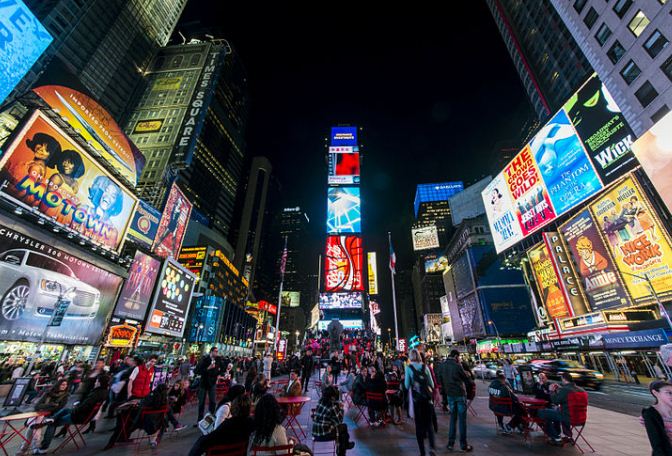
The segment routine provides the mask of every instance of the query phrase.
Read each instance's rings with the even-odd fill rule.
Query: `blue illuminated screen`
[[[327,233],[361,233],[361,212],[360,191],[359,187],[329,187],[328,192],[327,227]]]

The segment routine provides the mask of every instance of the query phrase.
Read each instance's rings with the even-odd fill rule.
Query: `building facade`
[[[553,5],[600,78],[608,88],[636,136],[640,136],[672,108],[672,47],[668,44],[672,38],[672,3],[661,0],[617,0],[609,3],[596,0],[578,0],[569,2],[558,0],[551,0]]]

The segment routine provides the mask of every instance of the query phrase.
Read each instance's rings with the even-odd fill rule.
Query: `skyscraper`
[[[550,3],[545,1],[501,0],[486,0],[498,28],[511,57],[532,105],[540,120],[544,120],[554,113],[593,72],[591,66],[562,20]]]
[[[437,229],[440,245],[443,246],[447,243],[450,232],[451,224],[450,209],[448,202],[449,198],[459,192],[464,188],[462,182],[445,182],[441,183],[417,184],[414,205],[416,220],[414,224],[414,228],[434,225]]]
[[[46,78],[61,77],[64,68],[78,78],[80,83],[108,110],[117,121],[121,122],[126,110],[132,108],[133,95],[156,51],[167,43],[180,16],[187,0],[53,0],[26,0],[26,3],[55,39],[6,100],[10,102],[29,90],[43,74]]]

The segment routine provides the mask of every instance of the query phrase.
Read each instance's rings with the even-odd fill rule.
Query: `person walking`
[[[215,414],[216,400],[216,386],[218,378],[221,373],[221,368],[218,358],[217,360],[218,350],[216,347],[212,347],[209,354],[203,356],[199,361],[195,370],[195,374],[200,375],[200,380],[198,392],[198,413],[197,422],[203,420],[206,397],[207,395],[209,402],[208,409],[211,414]]]
[[[304,392],[308,392],[308,386],[310,378],[314,369],[314,361],[311,347],[310,349],[309,347],[306,352],[301,361],[301,379],[304,390]]]
[[[270,383],[272,373],[273,357],[270,352],[267,352],[263,360],[263,371],[264,375]]]
[[[405,370],[405,386],[406,390],[410,391],[411,398],[412,414],[415,422],[416,432],[416,436],[421,456],[426,455],[424,441],[427,435],[430,447],[430,455],[435,456],[435,443],[434,430],[432,420],[432,397],[434,386],[431,374],[427,366],[423,364],[419,351],[416,349],[412,349],[409,356],[410,361]]]
[[[456,438],[456,427],[459,422],[460,445],[463,452],[468,452],[473,451],[473,447],[467,443],[467,433],[466,429],[467,411],[467,392],[473,388],[473,382],[469,375],[466,374],[459,361],[460,353],[456,350],[452,350],[449,357],[442,363],[440,364],[437,375],[437,379],[446,395],[450,413],[449,439],[447,447],[449,451],[453,451]]]

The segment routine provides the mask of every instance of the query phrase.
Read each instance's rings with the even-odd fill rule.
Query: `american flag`
[[[389,267],[392,273],[396,275],[396,255],[393,249],[391,241],[391,237],[389,233],[388,232],[389,246],[390,249],[389,254]]]

